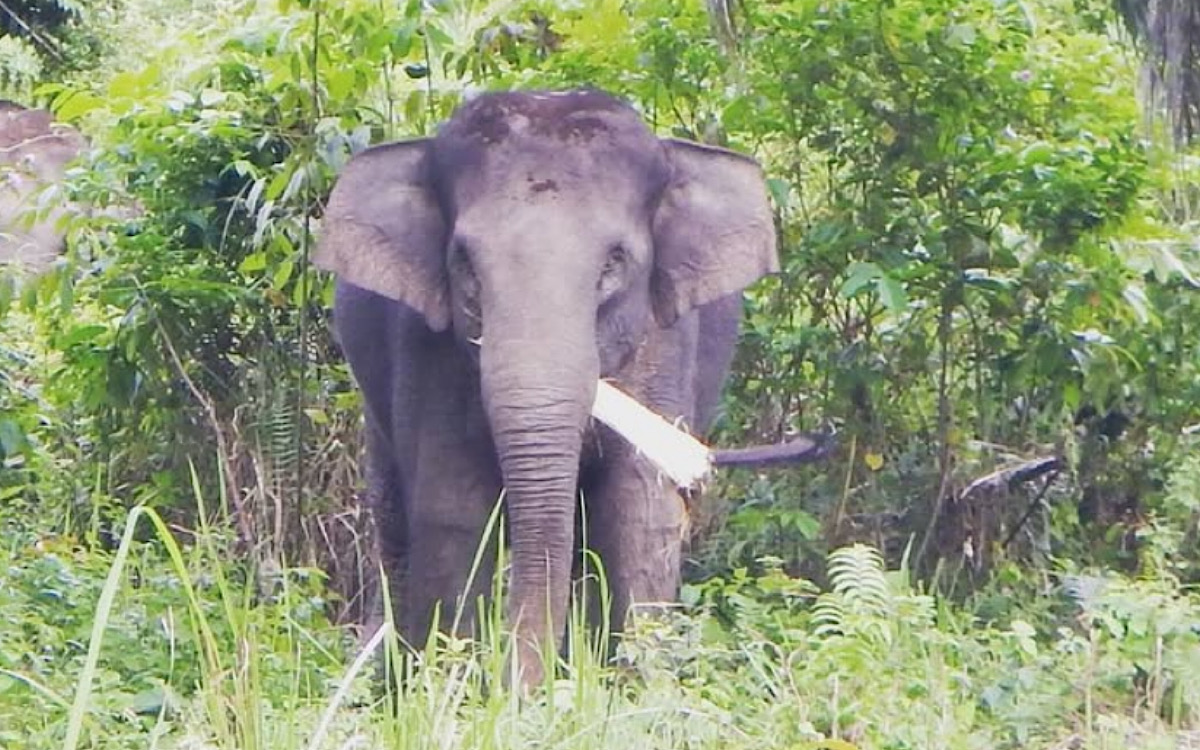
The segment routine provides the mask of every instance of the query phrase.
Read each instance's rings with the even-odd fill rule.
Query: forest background
[[[1200,3],[1186,0],[711,0],[480,1],[5,0],[0,9],[0,96],[51,108],[92,142],[64,186],[42,197],[94,207],[71,218],[69,255],[40,279],[0,278],[0,747],[444,747],[1200,747],[1200,548],[1200,254],[1197,250]],[[523,702],[494,689],[503,643],[431,642],[418,677],[399,685],[398,721],[373,702],[352,634],[371,575],[368,522],[358,504],[360,402],[327,328],[331,282],[307,264],[325,196],[348,156],[369,143],[431,132],[471,90],[596,85],[633,101],[657,131],[743,150],[764,163],[778,225],[784,272],[746,293],[747,320],[716,443],[774,442],[796,431],[835,430],[837,451],[815,467],[723,475],[693,516],[682,608],[667,618],[642,624],[623,642],[616,667],[578,648],[545,693]]]

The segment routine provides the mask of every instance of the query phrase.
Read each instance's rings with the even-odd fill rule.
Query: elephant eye
[[[455,243],[450,250],[448,260],[448,268],[452,275],[456,276],[474,276],[474,271],[469,254],[465,247],[461,244]]]
[[[607,298],[617,291],[623,283],[628,262],[628,252],[621,244],[614,244],[609,248],[604,265],[597,286],[603,298]]]

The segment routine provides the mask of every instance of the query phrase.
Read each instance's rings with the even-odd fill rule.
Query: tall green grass
[[[1169,577],[1136,580],[1107,575],[1064,574],[1058,587],[1005,584],[1008,607],[981,620],[965,607],[914,589],[905,570],[887,571],[878,552],[862,545],[837,550],[828,559],[828,588],[788,576],[768,559],[761,569],[685,587],[686,606],[635,622],[610,660],[606,634],[589,632],[588,601],[579,599],[571,616],[571,647],[541,688],[523,696],[504,688],[508,651],[498,594],[481,613],[484,637],[475,640],[435,635],[412,654],[389,623],[362,648],[321,616],[320,589],[303,570],[258,575],[230,556],[231,544],[221,529],[201,525],[187,542],[151,508],[130,511],[119,543],[111,554],[34,536],[7,545],[1,592],[0,671],[0,747],[47,749],[175,747],[223,750],[327,750],[358,747],[601,750],[641,748],[1051,748],[1186,747],[1194,740],[1200,699],[1200,601]],[[94,592],[79,640],[58,642],[53,601],[39,609],[37,592],[59,578]],[[374,664],[384,652],[392,659],[391,679],[376,681]],[[38,661],[33,655],[52,646],[62,658]],[[56,579],[44,576],[48,558],[58,557]],[[488,533],[500,534],[499,515],[494,513]]]

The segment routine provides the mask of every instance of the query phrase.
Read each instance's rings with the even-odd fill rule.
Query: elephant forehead
[[[440,171],[442,195],[457,216],[474,209],[510,212],[519,207],[528,207],[534,212],[548,210],[577,215],[582,211],[593,213],[601,206],[609,213],[644,210],[662,190],[668,174],[664,159],[660,159],[658,143],[648,154],[625,147],[562,147],[531,139],[513,139],[489,148],[470,160],[460,160]]]
[[[497,182],[521,179],[531,174],[537,177],[553,177],[560,182],[591,182],[609,180],[630,183],[634,180],[648,180],[657,175],[667,175],[666,162],[662,147],[656,139],[626,139],[611,135],[578,143],[544,138],[533,133],[490,144],[446,142],[439,142],[437,146],[440,171],[454,184],[481,178]]]
[[[457,205],[464,206],[479,201],[515,201],[521,203],[558,202],[576,202],[599,198],[617,205],[627,200],[640,204],[644,195],[657,189],[645,165],[621,159],[617,155],[594,152],[581,153],[563,152],[538,158],[529,153],[516,153],[507,158],[500,155],[479,164],[471,172],[451,181],[448,187]]]
[[[593,247],[598,252],[630,235],[639,226],[648,231],[649,221],[635,222],[611,202],[596,196],[567,202],[545,199],[488,201],[469,206],[456,217],[453,235],[479,252],[509,257],[524,254],[541,255],[556,248],[569,247],[580,256],[580,261],[587,264],[585,248]]]
[[[583,142],[617,133],[649,135],[649,131],[633,109],[619,99],[597,91],[567,91],[563,92],[514,92],[484,94],[464,104],[440,130],[440,138],[467,143],[492,144],[524,136],[567,142]]]
[[[512,172],[533,168],[558,168],[563,174],[573,172],[594,175],[602,164],[622,165],[627,169],[654,171],[664,169],[665,155],[660,144],[635,111],[620,101],[593,91],[538,94],[508,94],[485,96],[466,105],[442,127],[435,142],[437,161],[444,172],[455,176],[487,172],[495,177],[508,178]]]

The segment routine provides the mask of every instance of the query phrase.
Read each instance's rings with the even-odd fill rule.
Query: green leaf
[[[767,181],[767,186],[773,200],[781,211],[786,211],[789,206],[791,186],[787,181],[777,178],[769,178]]]
[[[53,105],[57,118],[66,121],[73,121],[81,118],[94,110],[102,108],[106,100],[87,92],[79,91],[70,91],[59,96],[55,101]]]
[[[16,285],[15,280],[9,275],[0,269],[0,320],[6,315],[14,300],[16,289]]]
[[[114,97],[139,99],[145,97],[150,91],[157,78],[157,72],[152,65],[138,71],[125,71],[115,74],[108,84],[107,90],[109,95]]]
[[[108,331],[107,326],[99,324],[89,324],[76,326],[70,330],[59,339],[57,343],[58,348],[65,350],[81,343],[92,341]]]
[[[413,27],[404,25],[397,29],[391,40],[391,54],[398,58],[402,58],[410,53],[413,45]]]
[[[24,432],[14,420],[8,419],[0,419],[0,455],[7,456],[12,456],[22,451],[26,445],[26,440]]]
[[[351,94],[355,92],[356,72],[350,68],[343,68],[325,72],[323,77],[331,98],[335,101],[344,101],[349,99]]]
[[[974,25],[963,23],[955,23],[946,28],[945,37],[948,44],[962,46],[969,46],[975,43],[976,37],[976,31]]]
[[[317,408],[307,408],[303,411],[312,423],[320,425],[325,425],[329,423],[329,419],[328,416],[324,410]]]
[[[902,283],[898,280],[886,275],[876,280],[876,286],[880,294],[880,299],[888,310],[894,314],[899,314],[907,308],[908,298]]]
[[[285,168],[280,170],[272,179],[266,190],[265,196],[268,201],[273,201],[279,198],[290,182],[293,174],[290,166],[285,166]]]
[[[289,259],[282,262],[276,270],[272,278],[272,284],[274,288],[281,289],[287,284],[291,277],[294,269],[294,262]]]
[[[1154,319],[1144,286],[1137,282],[1129,282],[1122,291],[1122,297],[1133,311],[1139,323],[1145,325],[1151,323]]]
[[[848,299],[858,294],[865,288],[872,286],[883,274],[881,269],[875,263],[865,262],[857,262],[850,265],[847,270],[847,277],[839,289],[839,296],[844,299]]]
[[[309,302],[311,281],[313,277],[311,273],[299,278],[293,288],[292,295],[292,302],[297,307],[302,307]]]
[[[799,511],[791,514],[790,525],[799,535],[802,538],[808,540],[814,540],[820,537],[822,529],[821,521],[815,516],[809,513]]]
[[[255,252],[245,257],[239,265],[239,271],[245,274],[249,274],[264,270],[267,266],[267,258],[265,252]]]

